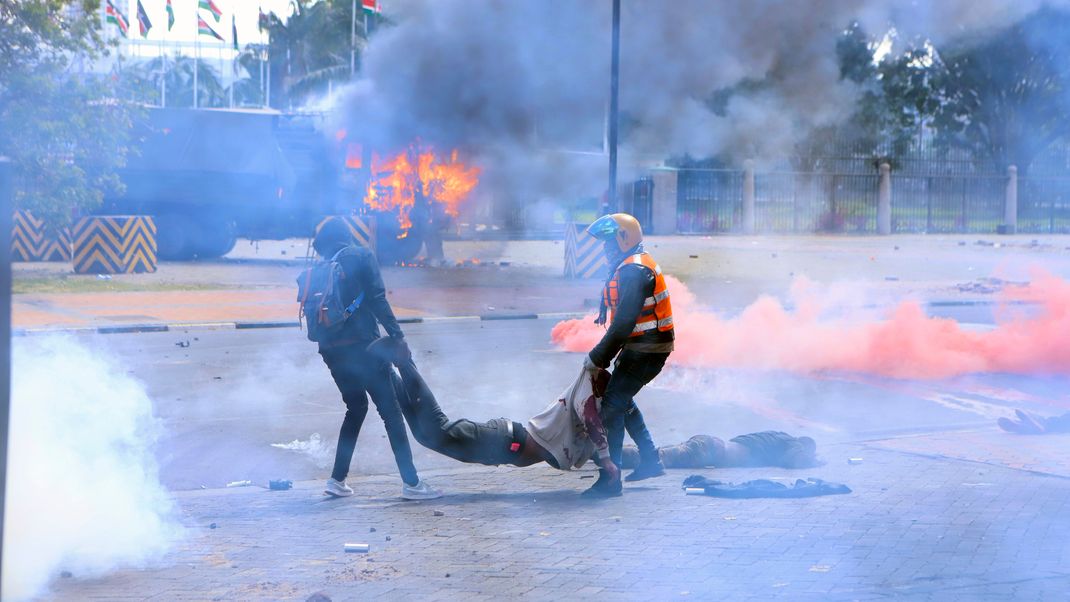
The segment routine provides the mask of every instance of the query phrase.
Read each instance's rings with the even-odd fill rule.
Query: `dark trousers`
[[[669,353],[643,353],[626,349],[621,351],[615,362],[602,404],[602,419],[606,429],[610,456],[614,463],[620,466],[622,462],[622,449],[625,429],[638,447],[641,460],[645,462],[656,462],[659,457],[640,410],[634,401],[635,395],[661,372]]]
[[[392,383],[390,366],[384,361],[367,353],[362,343],[326,349],[319,351],[342,395],[347,410],[340,429],[332,478],[342,481],[347,477],[360,430],[367,413],[369,393],[384,424],[401,477],[406,484],[415,485],[419,480],[413,461],[403,417]]]
[[[409,362],[399,366],[400,378],[395,384],[402,411],[417,441],[422,445],[437,452],[462,462],[490,465],[510,464],[516,461],[517,452],[511,450],[511,443],[522,443],[527,435],[522,425],[501,417],[482,423],[467,419],[449,420],[413,363]]]

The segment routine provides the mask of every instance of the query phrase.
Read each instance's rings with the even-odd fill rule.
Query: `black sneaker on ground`
[[[640,463],[635,470],[626,476],[624,480],[629,482],[633,482],[664,475],[665,471],[662,463],[660,461],[653,463]]]
[[[600,471],[599,479],[588,489],[581,494],[582,497],[591,498],[600,498],[617,497],[622,495],[622,484],[620,480],[611,481],[606,477],[604,472]]]

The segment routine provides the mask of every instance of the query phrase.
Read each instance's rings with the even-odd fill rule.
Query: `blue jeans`
[[[669,354],[665,353],[649,353],[637,352],[625,349],[621,351],[615,362],[602,404],[602,419],[606,429],[610,456],[613,462],[619,466],[622,462],[623,437],[625,429],[639,448],[641,462],[655,462],[659,459],[656,449],[641,413],[634,400],[636,394],[660,373]]]

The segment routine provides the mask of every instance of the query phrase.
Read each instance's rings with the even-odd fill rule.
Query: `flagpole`
[[[195,40],[195,55],[193,63],[194,80],[193,78],[194,90],[193,107],[197,109],[199,104],[198,99],[198,82],[199,60],[199,50],[200,48],[199,39]],[[199,30],[198,32],[198,38],[199,38]]]
[[[356,26],[356,0],[352,0],[351,9],[351,51],[350,70],[351,80],[355,72],[355,54],[356,34],[355,30]]]
[[[166,52],[164,42],[161,38],[159,43],[160,47],[159,54],[161,62],[160,67],[160,78],[161,98],[160,107],[166,107],[166,84],[167,62]]]

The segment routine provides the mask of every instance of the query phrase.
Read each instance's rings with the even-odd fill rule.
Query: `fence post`
[[[744,162],[744,168],[742,192],[743,202],[743,233],[752,235],[755,231],[755,188],[754,161],[749,159]]]
[[[644,231],[653,234],[676,234],[678,226],[678,186],[679,172],[671,168],[657,168],[652,171],[653,188],[650,213],[652,218],[652,224],[642,224]]]
[[[1016,233],[1018,208],[1018,186],[1017,167],[1012,165],[1007,168],[1007,181],[1005,194],[1004,223],[999,232],[1003,234],[1012,234]]]
[[[879,171],[880,171],[878,197],[877,216],[877,223],[878,233],[882,235],[887,235],[891,234],[891,188],[890,165],[886,162],[880,164]]]

